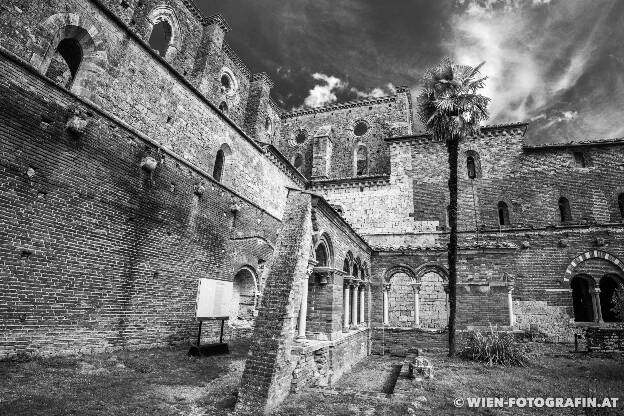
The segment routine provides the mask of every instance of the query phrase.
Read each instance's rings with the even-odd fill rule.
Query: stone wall
[[[410,178],[412,166],[411,157],[404,143],[393,143],[389,146],[390,164],[391,172],[389,176],[383,176],[367,178],[354,178],[346,180],[320,180],[310,183],[310,189],[320,193],[333,205],[341,208],[345,219],[372,245],[383,245],[387,235],[403,234],[431,230],[432,224],[415,223],[413,216],[414,205],[413,196],[413,183]]]
[[[344,373],[368,355],[368,339],[369,329],[365,329],[342,336],[336,340],[328,342],[314,342],[310,345],[297,346],[293,348],[293,354],[298,356],[291,387],[291,392],[296,393],[307,387],[322,387],[331,386],[337,382]]]
[[[602,351],[606,352],[619,351],[624,351],[624,328],[588,328],[585,334],[588,351]]]
[[[280,221],[264,209],[212,179],[194,166],[145,137],[33,73],[7,55],[0,54],[0,137],[2,148],[0,156],[1,251],[4,264],[0,267],[2,332],[0,355],[4,357],[22,353],[37,355],[97,351],[118,348],[135,348],[186,342],[196,336],[195,303],[198,278],[203,277],[231,280],[242,264],[257,268],[271,259]],[[71,134],[65,125],[77,112],[89,122],[83,134]],[[159,164],[151,175],[140,166],[149,155]]]
[[[389,174],[389,163],[390,157],[387,145],[383,139],[390,136],[410,134],[412,130],[411,121],[411,99],[409,90],[401,89],[396,95],[359,101],[355,102],[292,112],[282,115],[282,130],[280,140],[276,147],[290,160],[294,160],[295,155],[299,153],[305,158],[302,170],[307,177],[311,177],[312,169],[314,136],[328,130],[333,143],[333,149],[330,156],[330,168],[325,177],[330,178],[347,178],[355,176],[355,153],[360,143],[366,147],[368,156],[368,166],[364,176],[372,175]],[[358,136],[354,130],[357,122],[363,122],[367,127],[366,132]],[[297,137],[302,129],[305,135],[298,142]]]
[[[200,85],[194,85],[191,78],[191,66],[195,64],[191,57],[199,53],[194,43],[189,41],[177,55],[183,62],[173,60],[170,65],[145,45],[145,16],[136,23],[138,36],[100,6],[100,2],[65,0],[59,4],[28,2],[24,4],[11,1],[4,8],[8,11],[0,14],[0,40],[3,46],[44,73],[46,53],[59,30],[70,24],[90,31],[94,50],[85,54],[84,62],[70,90],[122,120],[207,173],[212,174],[218,149],[227,148],[222,182],[261,206],[277,217],[281,217],[287,186],[294,187],[303,186],[303,182],[288,170],[293,168],[271,162],[257,144],[241,130],[248,92],[243,82],[239,82],[240,114],[225,118],[216,108],[220,98]],[[179,26],[189,28],[185,38],[200,40],[202,35],[192,17],[187,17]],[[205,61],[215,84],[220,76],[221,64],[232,58]],[[185,7],[172,0],[169,7],[187,11],[179,15],[180,20],[189,13]],[[220,21],[205,27],[224,32]],[[148,9],[148,1],[142,9]]]

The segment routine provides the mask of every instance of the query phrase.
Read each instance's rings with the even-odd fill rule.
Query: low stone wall
[[[372,354],[388,354],[402,356],[406,356],[408,353],[413,352],[417,349],[430,350],[443,349],[447,347],[448,333],[446,330],[427,329],[421,328],[383,327],[373,327],[371,335],[371,348]]]
[[[624,351],[624,328],[587,328],[585,335],[587,348],[588,351],[602,351],[606,352],[611,351]]]
[[[369,329],[363,329],[346,334],[337,340],[327,341],[309,341],[304,344],[294,346],[291,353],[297,362],[293,374],[291,386],[291,392],[298,392],[307,387],[323,387],[333,385],[348,369],[368,355],[368,345]]]
[[[544,336],[547,341],[554,342],[564,342],[569,343],[574,342],[575,327],[571,323],[572,320],[566,307],[549,305],[546,301],[521,301],[513,300],[513,308],[515,319],[515,328],[524,331],[532,333],[538,333]]]

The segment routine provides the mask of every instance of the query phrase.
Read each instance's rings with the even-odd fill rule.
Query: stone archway
[[[255,316],[258,290],[257,289],[257,282],[255,273],[250,267],[243,267],[238,271],[233,280],[232,300],[231,305],[230,324],[237,326],[249,326],[253,323]]]
[[[108,55],[103,35],[98,23],[88,16],[77,13],[56,13],[40,23],[40,27],[45,36],[40,44],[35,47],[29,63],[41,73],[49,76],[60,85],[83,97],[89,97],[91,92],[86,86],[89,81],[103,74],[108,63]],[[62,72],[69,72],[68,76]]]
[[[618,290],[624,290],[624,280],[619,276],[610,273],[604,275],[599,282],[599,286],[600,292],[599,297],[601,309],[601,314],[604,322],[622,322],[622,320],[614,310],[615,306],[615,295]]]
[[[571,308],[576,322],[592,322],[600,324],[604,322],[613,322],[619,320],[613,310],[613,297],[617,289],[624,288],[624,263],[612,254],[598,250],[593,250],[580,255],[573,259],[566,271],[563,281],[570,285],[571,293]]]
[[[574,318],[576,322],[592,322],[595,320],[594,307],[594,302],[592,296],[594,289],[593,284],[593,280],[589,275],[579,274],[574,276],[571,280]]]

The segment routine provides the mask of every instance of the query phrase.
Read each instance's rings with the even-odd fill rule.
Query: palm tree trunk
[[[457,266],[457,243],[458,239],[457,230],[457,216],[458,160],[458,138],[452,137],[447,143],[449,170],[449,179],[448,183],[449,191],[449,220],[450,232],[448,248],[449,286],[448,284],[449,296],[449,303],[450,309],[448,326],[449,334],[449,356],[454,356],[456,351],[455,329],[456,315]]]

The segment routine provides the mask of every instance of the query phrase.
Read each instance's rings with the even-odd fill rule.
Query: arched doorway
[[[613,274],[607,274],[602,277],[599,283],[600,293],[599,297],[602,317],[604,322],[620,322],[623,320],[618,317],[614,310],[615,304],[615,295],[617,290],[623,290],[624,286],[621,278]]]
[[[252,325],[255,315],[257,296],[257,286],[255,273],[250,268],[244,267],[234,276],[233,284],[231,310],[230,320],[233,325]]]
[[[573,304],[574,318],[576,322],[594,322],[594,313],[592,300],[593,282],[590,276],[586,275],[575,275],[571,280]]]

